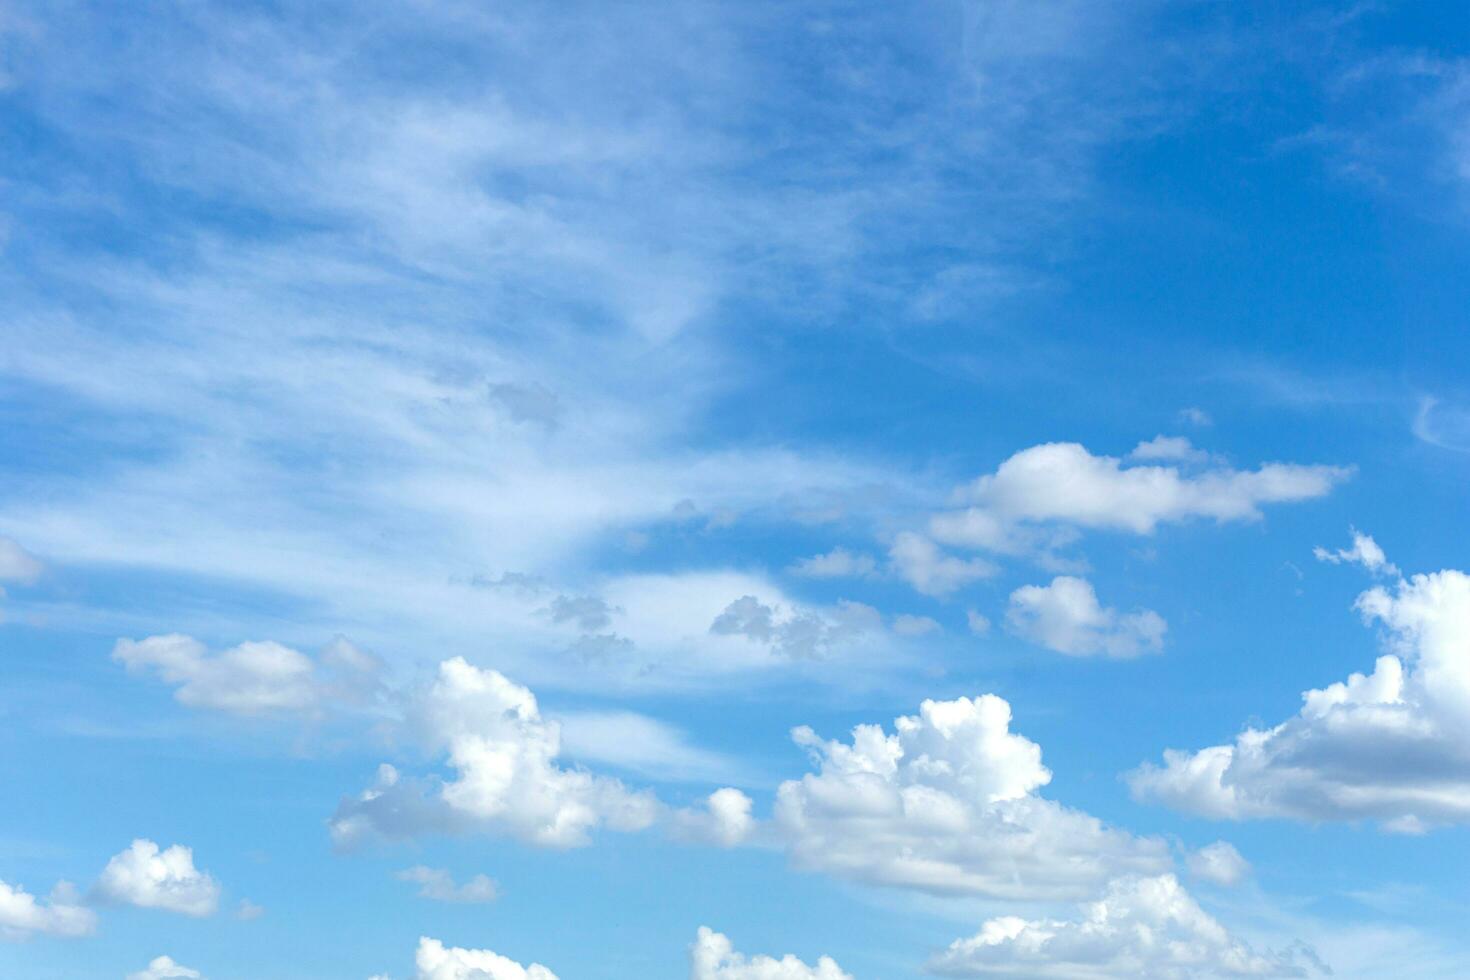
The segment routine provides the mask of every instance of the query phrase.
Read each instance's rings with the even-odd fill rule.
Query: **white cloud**
[[[1036,744],[1010,731],[1010,705],[992,694],[974,698],[923,702],[918,715],[897,718],[892,735],[876,725],[858,725],[849,743],[821,740],[808,728],[795,729],[793,739],[808,750],[819,771],[780,784],[774,811],[775,831],[797,866],[870,883],[908,887],[936,893],[966,893],[1006,897],[1081,897],[1117,873],[1162,871],[1170,864],[1165,843],[1108,828],[1095,818],[1035,795],[1051,778]]]
[[[203,976],[199,971],[180,965],[169,956],[163,955],[153,959],[144,970],[138,971],[129,975],[127,980],[203,980]]]
[[[921,636],[942,631],[941,625],[931,617],[908,614],[901,614],[894,617],[892,628],[895,633],[901,636]]]
[[[1217,841],[1188,854],[1186,864],[1190,873],[1197,878],[1222,886],[1233,886],[1244,880],[1251,872],[1251,866],[1234,846],[1224,841]]]
[[[1305,692],[1300,713],[1270,729],[1247,728],[1232,744],[1211,746],[1196,752],[1166,750],[1162,766],[1144,765],[1129,775],[1134,795],[1186,811],[1217,818],[1290,817],[1305,820],[1377,820],[1388,830],[1417,832],[1439,824],[1470,823],[1470,662],[1464,655],[1470,639],[1470,575],[1447,569],[1363,592],[1355,603],[1366,622],[1384,625],[1386,649],[1371,674],[1354,673],[1345,681]]]
[[[484,874],[476,874],[462,885],[455,882],[449,871],[418,865],[395,873],[396,879],[419,884],[418,896],[432,900],[450,903],[485,903],[493,901],[498,897],[498,890],[494,881]]]
[[[1213,419],[1206,411],[1198,407],[1191,406],[1180,410],[1177,414],[1179,421],[1198,427],[1207,427],[1213,424]]]
[[[1144,609],[1126,614],[1100,604],[1092,585],[1086,580],[1070,576],[1058,576],[1047,586],[1024,586],[1011,593],[1006,625],[1016,634],[1054,651],[1073,656],[1101,655],[1124,658],[1162,649],[1167,623],[1155,611]]]
[[[147,908],[155,908],[195,917],[211,916],[217,907],[221,889],[217,882],[207,873],[194,868],[192,849],[181,845],[174,845],[162,850],[151,840],[137,839],[126,849],[110,859],[95,885],[96,894],[105,900]]]
[[[317,661],[275,641],[245,642],[212,656],[201,642],[180,633],[147,637],[143,640],[119,639],[111,656],[133,672],[152,670],[166,683],[176,685],[175,698],[184,705],[249,715],[273,712],[300,712],[315,709],[330,701],[361,701],[376,687],[380,665],[375,658],[340,638],[327,646]]]
[[[1148,535],[1160,524],[1208,517],[1220,522],[1259,520],[1263,504],[1299,501],[1323,496],[1352,472],[1344,467],[1271,463],[1243,472],[1220,464],[1186,474],[1174,465],[1127,465],[1116,457],[1096,456],[1077,443],[1047,443],[1020,451],[1002,463],[994,474],[983,476],[959,492],[967,507],[934,516],[929,532],[942,543],[1007,553],[1028,553],[1056,547],[1055,528],[1108,529]],[[1183,440],[1155,440],[1134,450],[1155,459],[1195,451]]]
[[[929,971],[949,977],[988,976],[1067,980],[1184,980],[1209,977],[1300,977],[1308,975],[1290,953],[1258,952],[1230,933],[1194,901],[1171,873],[1153,877],[1125,876],[1109,883],[1103,899],[1083,905],[1078,920],[1031,920],[1010,916],[988,920],[974,937],[958,940],[928,963]]]
[[[746,794],[737,789],[727,787],[712,792],[698,808],[687,808],[677,811],[674,816],[675,833],[684,838],[728,848],[738,845],[749,838],[757,823],[752,814],[753,802]]]
[[[813,967],[789,954],[777,959],[764,955],[749,957],[735,951],[729,937],[701,925],[690,951],[691,959],[690,980],[852,980],[851,976],[845,972],[829,956],[821,956]]]
[[[19,886],[0,880],[0,937],[15,940],[25,939],[36,934],[64,937],[77,937],[91,934],[96,928],[96,916],[93,911],[80,904],[80,899],[74,887],[65,882],[58,883],[47,900],[39,900]]]
[[[238,904],[236,912],[236,918],[242,921],[254,921],[264,917],[266,909],[248,899],[242,898]]]
[[[545,967],[534,963],[528,967],[490,951],[445,946],[438,940],[421,937],[416,954],[416,980],[557,980],[557,976]]]
[[[896,573],[921,593],[942,598],[973,581],[993,576],[999,571],[992,563],[977,558],[965,559],[945,554],[933,541],[917,533],[906,531],[898,534],[889,550],[889,556]]]
[[[1382,549],[1371,536],[1362,533],[1351,528],[1352,547],[1348,549],[1329,550],[1319,546],[1313,549],[1313,553],[1317,560],[1337,564],[1358,564],[1374,574],[1397,577],[1401,574],[1397,566],[1388,561]]]
[[[0,536],[0,582],[12,582],[27,584],[35,582],[45,569],[44,564],[11,538]]]
[[[1187,437],[1168,437],[1160,435],[1151,440],[1139,443],[1129,454],[1128,459],[1139,461],[1174,461],[1194,463],[1201,463],[1209,461],[1209,454],[1194,447]]]
[[[814,578],[871,577],[876,573],[877,564],[873,556],[863,553],[850,551],[838,545],[829,552],[801,559],[794,563],[790,570],[794,574]]]
[[[392,766],[381,766],[378,783],[355,799],[344,800],[330,824],[336,842],[347,846],[367,835],[408,836],[431,831],[475,831],[503,835],[540,846],[561,848],[585,845],[592,830],[603,825],[622,831],[642,830],[654,821],[659,806],[650,793],[629,791],[617,780],[556,764],[562,748],[559,724],[541,717],[534,694],[494,670],[477,668],[459,657],[440,663],[436,679],[416,698],[412,711],[427,747],[445,752],[456,777],[450,780],[403,781]]]

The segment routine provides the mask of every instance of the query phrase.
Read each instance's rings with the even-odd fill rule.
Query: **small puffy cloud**
[[[418,865],[395,873],[396,878],[419,885],[418,896],[440,902],[469,904],[492,902],[498,897],[498,890],[495,882],[484,874],[477,874],[461,885],[456,883],[449,871]]]
[[[198,640],[182,634],[165,634],[139,640],[121,639],[115,645],[112,658],[134,672],[152,671],[166,683],[176,686],[175,698],[184,705],[248,715],[276,712],[300,712],[315,709],[330,701],[362,701],[376,687],[380,664],[376,658],[340,638],[327,646],[317,660],[274,641],[246,642],[214,655]]]
[[[790,571],[794,574],[812,578],[831,578],[870,577],[877,573],[877,561],[869,554],[853,552],[839,546],[826,553],[800,559],[791,566]]]
[[[262,918],[265,914],[265,909],[261,906],[247,899],[242,898],[237,907],[236,914],[236,918],[242,921],[254,921]]]
[[[931,539],[907,530],[897,535],[889,551],[889,557],[896,574],[918,591],[927,595],[944,598],[968,583],[995,575],[999,570],[991,563],[977,558],[965,559],[945,554]]]
[[[1235,847],[1224,841],[1218,841],[1188,854],[1186,864],[1191,875],[1208,882],[1225,886],[1235,886],[1250,874],[1251,866]]]
[[[61,937],[77,937],[91,934],[96,928],[96,915],[92,910],[82,905],[75,888],[66,882],[59,882],[46,900],[40,900],[20,887],[0,879],[0,938],[11,940],[23,940],[37,934]]]
[[[1347,549],[1339,549],[1331,551],[1319,546],[1313,549],[1313,553],[1317,560],[1337,564],[1359,564],[1373,574],[1395,577],[1400,575],[1399,569],[1392,563],[1388,561],[1384,552],[1371,536],[1362,533],[1351,528],[1352,546]]]
[[[96,894],[104,900],[147,908],[155,908],[195,917],[211,916],[217,908],[221,888],[208,873],[195,869],[191,848],[176,844],[163,850],[152,840],[137,839],[126,849],[111,859],[95,885]]]
[[[813,967],[789,954],[777,959],[764,955],[748,957],[734,950],[731,939],[702,925],[690,950],[691,960],[690,980],[853,980],[852,976],[845,972],[830,957],[821,956]]]
[[[45,570],[45,565],[17,542],[7,537],[0,536],[0,582],[10,582],[22,584],[29,584],[35,582]]]
[[[1198,407],[1191,406],[1180,410],[1177,414],[1179,421],[1198,427],[1207,427],[1213,425],[1213,419],[1207,412]]]
[[[1026,586],[1016,589],[1011,595],[1006,619],[1008,627],[1016,634],[1048,649],[1072,656],[1101,655],[1124,658],[1162,649],[1167,623],[1155,611],[1143,609],[1128,614],[1101,605],[1091,584],[1085,580],[1070,576],[1058,576],[1047,586]]]
[[[1196,463],[1208,462],[1209,454],[1194,447],[1188,438],[1182,437],[1168,437],[1160,435],[1149,441],[1141,442],[1129,453],[1128,459],[1138,461],[1174,461]]]
[[[650,793],[628,791],[619,780],[557,765],[562,743],[559,723],[542,718],[534,694],[494,670],[478,668],[459,657],[441,663],[435,681],[414,700],[412,713],[428,748],[446,753],[454,779],[403,780],[392,766],[381,766],[377,783],[355,799],[344,800],[329,825],[337,844],[347,846],[373,833],[400,838],[430,832],[481,832],[502,835],[540,846],[562,848],[588,844],[590,832],[601,825],[625,832],[645,828],[654,821],[659,806]]]
[[[977,635],[983,635],[989,632],[992,625],[989,618],[975,610],[971,609],[967,611],[967,625],[971,633]]]
[[[1165,750],[1162,766],[1144,765],[1128,776],[1134,796],[1207,817],[1234,819],[1285,817],[1314,822],[1328,820],[1375,820],[1390,831],[1421,832],[1439,824],[1470,824],[1470,657],[1470,576],[1454,569],[1367,590],[1356,603],[1366,622],[1384,625],[1386,650],[1370,674],[1353,673],[1344,681],[1304,693],[1300,712],[1270,729],[1247,728],[1234,742],[1193,751]]]
[[[723,847],[733,847],[745,841],[754,830],[753,802],[746,794],[737,789],[726,787],[711,793],[698,808],[681,809],[674,814],[674,832],[687,840],[697,841]]]
[[[1177,466],[1155,464],[1194,450],[1185,440],[1156,440],[1139,446],[1131,465],[1116,457],[1096,456],[1077,443],[1048,443],[1020,451],[1002,463],[993,474],[982,476],[959,493],[966,507],[937,515],[930,521],[930,534],[945,544],[1009,553],[1035,552],[1057,546],[1058,540],[1044,526],[1114,530],[1150,535],[1158,525],[1205,517],[1219,522],[1259,520],[1261,505],[1320,498],[1352,473],[1345,467],[1270,463],[1246,472],[1222,465],[1193,468],[1187,475]]]
[[[1103,899],[1083,905],[1078,920],[1031,919],[1009,916],[988,920],[977,935],[957,941],[930,961],[927,969],[940,975],[958,977],[1056,978],[1060,980],[1182,980],[1210,977],[1302,977],[1308,975],[1293,953],[1258,952],[1231,934],[1196,903],[1171,873],[1152,877],[1126,876],[1109,883]]]
[[[416,955],[416,980],[557,980],[557,976],[544,966],[533,964],[527,967],[491,951],[444,946],[440,941],[424,937],[420,939]]]
[[[164,955],[152,959],[145,969],[129,974],[127,980],[202,980],[203,976],[199,971],[181,965],[168,956]]]
[[[1166,844],[1108,828],[1095,818],[1035,795],[1051,778],[1036,744],[1010,730],[1010,704],[993,694],[950,701],[923,701],[918,715],[897,718],[892,734],[877,725],[857,725],[850,743],[820,740],[808,727],[795,729],[793,739],[808,750],[818,771],[779,785],[774,812],[774,832],[797,867],[870,883],[913,888],[934,893],[1027,898],[1085,896],[1114,875],[1131,872],[1156,873],[1170,866]]]
[[[881,624],[881,616],[873,608],[860,603],[844,601],[831,610],[793,609],[764,604],[752,595],[745,595],[731,602],[710,624],[709,633],[722,636],[740,636],[768,647],[774,652],[789,658],[813,658],[825,655],[836,645],[876,629]]]
[[[900,614],[893,619],[892,628],[895,633],[901,636],[915,637],[943,631],[941,625],[931,617],[907,614]]]

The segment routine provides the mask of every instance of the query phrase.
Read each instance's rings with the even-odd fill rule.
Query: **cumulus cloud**
[[[1174,465],[1155,465],[1154,460],[1201,462],[1188,440],[1157,440],[1139,445],[1129,463],[1115,457],[1094,455],[1078,443],[1048,443],[1022,450],[960,491],[959,498],[969,506],[936,515],[930,522],[930,534],[941,543],[1006,553],[1025,553],[1054,548],[1068,539],[1056,536],[1058,529],[1083,528],[1151,534],[1159,524],[1206,517],[1221,522],[1259,520],[1261,505],[1305,500],[1323,496],[1351,474],[1347,467],[1269,463],[1245,472],[1224,465],[1192,466],[1189,473]]]
[[[964,559],[946,554],[930,538],[907,530],[897,535],[889,551],[890,560],[896,574],[918,591],[924,594],[942,598],[973,581],[990,577],[998,573],[998,568],[991,563],[979,558]]]
[[[1165,620],[1154,611],[1145,609],[1126,614],[1101,605],[1091,584],[1082,578],[1058,575],[1048,586],[1026,586],[1016,589],[1011,595],[1006,619],[1008,627],[1018,635],[1054,651],[1073,656],[1102,655],[1123,658],[1161,649],[1167,628]]]
[[[625,832],[645,828],[654,821],[659,806],[650,793],[628,791],[619,780],[557,765],[562,743],[559,723],[542,718],[534,694],[494,670],[477,668],[460,657],[441,662],[436,680],[416,698],[412,713],[428,748],[446,753],[454,779],[403,780],[392,766],[381,766],[377,783],[355,799],[344,800],[329,825],[338,845],[350,845],[373,833],[399,837],[429,832],[476,831],[506,836],[540,846],[562,848],[586,845],[591,831],[602,825]]]
[[[1251,872],[1250,865],[1234,846],[1224,841],[1217,841],[1188,854],[1186,864],[1190,873],[1195,877],[1218,885],[1233,886],[1245,879]]]
[[[1355,602],[1366,623],[1383,625],[1385,651],[1369,674],[1352,673],[1347,680],[1305,692],[1300,712],[1273,728],[1248,728],[1232,742],[1195,751],[1166,750],[1161,766],[1146,764],[1129,775],[1134,796],[1209,817],[1233,819],[1285,817],[1307,820],[1377,820],[1388,830],[1415,832],[1440,824],[1470,823],[1470,623],[1470,576],[1456,570],[1446,570],[1369,589]]]
[[[416,980],[558,980],[557,976],[545,967],[534,963],[528,967],[491,951],[444,946],[440,941],[421,936],[416,954]]]
[[[881,623],[881,616],[873,607],[845,600],[829,611],[790,609],[762,603],[755,596],[745,595],[731,602],[711,623],[709,633],[725,636],[739,636],[770,647],[772,651],[786,657],[811,658],[825,655],[836,645],[876,629]]]
[[[752,814],[753,802],[746,794],[737,789],[726,787],[711,793],[698,808],[686,808],[675,812],[674,825],[676,834],[688,840],[704,842],[727,848],[735,846],[745,841],[755,828],[756,822]]]
[[[151,671],[166,683],[176,686],[175,698],[184,705],[246,715],[310,711],[332,701],[351,702],[364,700],[378,684],[379,660],[340,638],[332,643],[315,659],[274,641],[245,642],[212,656],[200,641],[182,634],[153,635],[142,640],[118,639],[112,657],[132,672]]]
[[[1293,952],[1256,952],[1204,911],[1170,873],[1152,877],[1126,876],[1110,882],[1103,899],[1083,905],[1078,920],[1028,919],[1009,916],[988,920],[977,935],[957,941],[930,961],[928,968],[939,975],[960,977],[985,976],[1098,980],[1187,980],[1210,977],[1300,977],[1308,975]]]
[[[137,839],[126,849],[109,860],[95,887],[96,894],[104,900],[146,908],[155,908],[195,917],[205,917],[213,914],[217,907],[221,889],[217,882],[207,873],[195,868],[191,848],[176,844],[163,850],[152,840]]]
[[[43,563],[14,540],[0,535],[0,582],[9,582],[28,584],[35,582],[46,568]]]
[[[91,934],[96,928],[96,913],[81,904],[77,890],[67,882],[59,882],[46,900],[40,900],[20,887],[0,879],[0,937],[12,940],[22,940],[37,934],[61,937],[77,937]]]
[[[779,959],[764,955],[748,957],[734,950],[731,939],[702,925],[690,950],[691,960],[690,980],[852,980],[852,976],[845,972],[829,956],[821,956],[814,966],[809,966],[790,953]]]
[[[203,980],[203,975],[198,971],[181,965],[168,956],[164,955],[152,959],[145,969],[129,974],[127,980]]]
[[[498,889],[495,882],[484,874],[477,874],[462,884],[457,884],[449,871],[418,865],[395,873],[396,878],[419,885],[418,896],[432,900],[450,903],[485,903],[493,901],[498,897]]]
[[[877,564],[873,556],[863,553],[850,551],[838,545],[829,552],[801,559],[794,563],[790,570],[794,574],[814,578],[871,577],[877,572]]]
[[[1352,546],[1347,549],[1329,550],[1319,546],[1313,549],[1313,553],[1317,560],[1337,564],[1358,564],[1374,574],[1397,577],[1401,574],[1397,566],[1387,560],[1385,553],[1372,537],[1351,528]]]
[[[854,727],[851,742],[823,741],[809,727],[793,730],[793,739],[808,750],[818,771],[779,785],[774,812],[775,830],[796,866],[874,884],[908,887],[941,894],[963,893],[1022,898],[1086,896],[1117,873],[1158,873],[1170,865],[1166,844],[1106,827],[1095,818],[1035,795],[1050,779],[1038,745],[1009,730],[1011,711],[1007,701],[992,695],[946,701],[924,700],[917,716],[899,717],[891,734],[874,724]]]

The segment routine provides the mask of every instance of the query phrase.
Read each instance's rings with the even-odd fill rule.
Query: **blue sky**
[[[1470,513],[1463,504],[1470,467],[1470,22],[1456,3],[1053,3],[825,4],[214,3],[96,4],[0,2],[0,976],[55,978],[899,980],[912,977],[1465,976],[1470,763]]]

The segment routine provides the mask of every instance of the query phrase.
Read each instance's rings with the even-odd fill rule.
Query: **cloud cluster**
[[[851,976],[842,970],[834,960],[822,955],[814,966],[808,965],[789,953],[779,959],[764,955],[748,957],[734,950],[731,939],[702,925],[690,950],[691,962],[690,980],[852,980]]]
[[[221,890],[219,884],[207,873],[194,867],[192,849],[181,844],[162,849],[152,840],[136,839],[128,848],[111,858],[95,884],[95,893],[103,900],[146,908],[156,908],[193,917],[205,917],[213,914],[217,908]]]
[[[176,687],[175,698],[184,705],[246,715],[276,712],[308,712],[332,703],[358,703],[369,697],[376,686],[381,665],[376,658],[340,638],[327,646],[316,660],[274,641],[245,642],[212,656],[201,642],[183,634],[164,634],[139,640],[119,639],[111,656],[132,672],[153,671],[161,680]]]
[[[1048,586],[1026,586],[1016,589],[1010,597],[1006,620],[1008,627],[1018,635],[1051,650],[1073,656],[1101,655],[1124,658],[1162,649],[1167,623],[1155,611],[1144,609],[1127,614],[1101,605],[1091,584],[1082,578],[1058,575]]]
[[[1356,605],[1366,623],[1384,626],[1386,650],[1369,674],[1353,673],[1345,681],[1303,693],[1303,706],[1295,716],[1271,728],[1247,728],[1233,742],[1193,751],[1166,750],[1162,766],[1144,765],[1129,775],[1135,796],[1215,819],[1287,817],[1305,820],[1374,820],[1391,830],[1415,832],[1437,824],[1470,823],[1470,639],[1470,577],[1458,570],[1444,570],[1373,588],[1359,595]],[[1356,553],[1375,553],[1355,544]]]
[[[533,693],[494,670],[477,668],[459,657],[440,663],[436,679],[417,698],[412,710],[419,730],[429,750],[445,752],[453,779],[402,780],[393,766],[381,766],[377,784],[354,799],[343,800],[330,824],[332,836],[342,846],[376,833],[396,838],[427,832],[473,831],[503,835],[540,846],[562,848],[587,844],[590,832],[600,826],[626,831],[642,829],[654,822],[659,806],[650,793],[630,791],[614,779],[558,765],[561,746],[559,723],[542,718]]]
[[[65,882],[58,883],[47,900],[40,900],[20,887],[0,880],[0,937],[14,940],[25,939],[36,934],[63,937],[77,937],[91,934],[96,928],[96,915],[92,910],[80,904],[80,897],[74,887]]]
[[[792,737],[809,752],[818,770],[779,786],[774,812],[775,831],[797,866],[870,883],[914,888],[936,893],[966,893],[1017,898],[1082,897],[1110,877],[1128,872],[1157,873],[1170,865],[1166,844],[1106,827],[1095,818],[1035,795],[1051,778],[1036,744],[1009,730],[1011,711],[1007,701],[992,695],[948,701],[923,701],[918,715],[899,717],[891,734],[876,725],[857,725],[850,743],[820,740],[810,728],[796,728]]]
[[[1109,882],[1103,898],[1083,906],[1078,920],[1031,919],[1009,916],[988,920],[974,937],[958,940],[930,961],[927,968],[940,975],[958,977],[1056,978],[1060,980],[1187,980],[1210,977],[1300,977],[1308,975],[1293,953],[1257,952],[1202,910],[1171,873],[1152,877],[1128,876]]]

